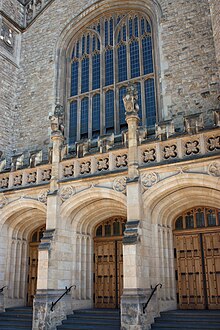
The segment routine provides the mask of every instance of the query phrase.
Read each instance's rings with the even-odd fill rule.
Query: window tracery
[[[120,14],[103,17],[85,29],[73,43],[73,47],[71,63],[71,84],[69,102],[70,107],[69,124],[69,143],[71,144],[78,140],[86,138],[96,138],[100,135],[111,133],[120,134],[126,127],[125,116],[125,112],[122,98],[125,93],[127,85],[131,82],[137,85],[140,109],[139,114],[141,120],[140,124],[149,128],[154,128],[156,120],[155,79],[153,55],[152,29],[149,19],[142,14],[129,12]]]

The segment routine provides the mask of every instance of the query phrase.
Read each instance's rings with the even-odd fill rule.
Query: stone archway
[[[36,201],[20,200],[19,201],[10,203],[9,205],[5,206],[2,212],[0,222],[0,244],[1,256],[5,267],[1,267],[0,272],[3,279],[1,284],[7,286],[7,289],[4,294],[5,307],[16,306],[25,306],[27,302],[27,288],[28,268],[29,246],[30,234],[40,226],[45,225],[46,221],[46,215],[45,206],[41,203]]]

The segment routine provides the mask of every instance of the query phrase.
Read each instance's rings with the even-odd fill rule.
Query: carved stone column
[[[138,124],[139,120],[138,113],[139,107],[137,102],[138,98],[137,91],[134,86],[129,86],[126,94],[123,99],[126,112],[126,121],[128,125],[128,168],[127,191],[127,222],[123,240],[123,257],[124,277],[124,287],[121,304],[121,329],[126,330],[131,330],[148,329],[152,320],[148,314],[143,314],[143,305],[149,295],[149,268],[148,261],[144,254],[144,249],[142,237],[142,226],[143,216],[142,193],[141,183],[138,166]]]

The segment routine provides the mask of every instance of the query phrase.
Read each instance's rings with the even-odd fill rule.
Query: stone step
[[[62,324],[56,328],[59,330],[65,329],[82,330],[120,330],[120,314],[119,310],[101,309],[87,309],[83,310],[78,310],[73,312],[75,313],[68,315],[66,320],[63,320]]]
[[[151,325],[151,329],[160,330],[188,330],[186,329],[194,330],[209,330],[216,329],[220,330],[220,311],[195,310],[178,310],[174,311],[162,312],[160,317],[155,318],[155,323]]]
[[[7,308],[5,312],[4,313],[0,313],[0,329],[2,330],[6,329],[11,330],[15,329],[24,330],[31,330],[32,328],[32,308],[21,307],[15,308]]]

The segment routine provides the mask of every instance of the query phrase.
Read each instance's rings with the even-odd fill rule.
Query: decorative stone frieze
[[[13,186],[21,186],[22,184],[22,175],[16,175],[14,178],[13,182]]]
[[[170,159],[178,157],[177,156],[177,146],[173,144],[174,145],[169,145],[164,147],[163,151],[163,155],[164,159],[167,159],[165,160],[172,158]]]
[[[87,174],[91,173],[91,162],[89,161],[85,161],[87,162],[82,162],[80,165],[80,171],[81,175]]]
[[[103,159],[99,159],[97,162],[97,167],[98,171],[105,171],[109,169],[109,159],[107,158],[101,158]]]
[[[212,151],[219,150],[220,148],[220,136],[215,136],[217,137],[212,137],[208,138],[207,143],[207,147],[208,151]]]
[[[0,195],[0,209],[4,207],[4,206],[8,204],[8,200],[3,193],[1,194]]]
[[[46,169],[42,171],[41,176],[41,181],[50,181],[51,177],[51,169]]]
[[[127,177],[118,177],[120,178],[116,178],[113,183],[113,188],[116,192],[120,192],[121,193],[126,194],[126,187]]]
[[[215,177],[220,177],[220,162],[218,161],[211,163],[208,168],[208,174]]]
[[[68,165],[64,167],[63,170],[63,176],[66,178],[75,176],[74,175],[74,165]]]
[[[39,193],[38,197],[38,201],[43,202],[41,203],[47,204],[47,198],[49,191],[50,190],[43,190]]]
[[[59,193],[60,197],[63,202],[65,201],[74,195],[76,191],[74,190],[76,189],[71,186],[66,186],[61,188]]]
[[[4,177],[0,178],[0,189],[4,189],[8,188],[9,182],[9,178],[7,177]]]
[[[156,159],[156,150],[153,148],[148,148],[150,149],[146,149],[143,153],[142,155],[143,157],[143,162],[146,163],[154,162]]]
[[[127,167],[128,162],[127,160],[127,156],[125,153],[124,155],[120,155],[116,156],[116,167],[119,168],[123,167]]]
[[[194,141],[190,141],[185,144],[186,155],[188,156],[194,154],[198,154],[200,151],[199,145],[199,141],[195,140]]]
[[[37,178],[37,172],[30,172],[27,176],[27,183],[31,184],[36,182]]]
[[[149,173],[146,173],[141,176],[141,182],[144,189],[146,189],[150,188],[154,185],[159,181],[159,177],[158,177],[157,173],[153,172]]]

